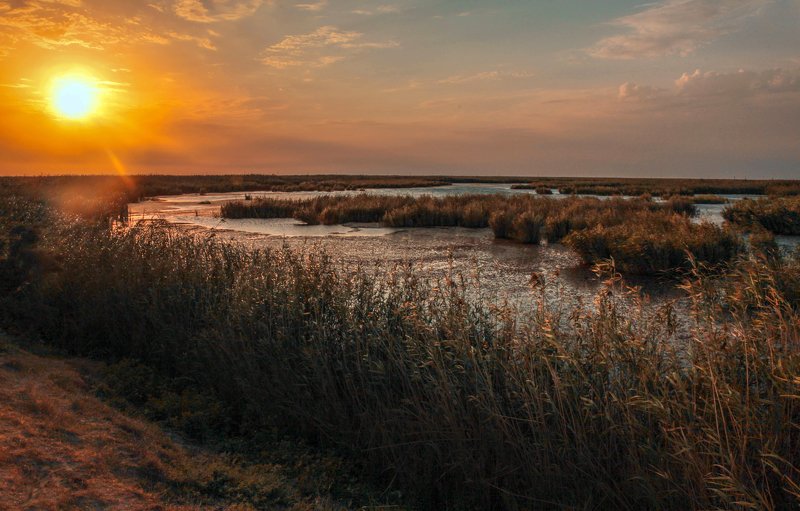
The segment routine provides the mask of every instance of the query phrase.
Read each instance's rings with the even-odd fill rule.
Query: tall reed
[[[575,250],[586,263],[595,264],[612,258],[621,272],[629,274],[651,275],[690,269],[695,262],[708,265],[716,265],[728,262],[744,251],[743,241],[737,233],[706,222],[697,224],[687,221],[685,217],[678,215],[669,216],[655,215],[649,212],[641,212],[634,215],[624,223],[613,225],[599,224],[589,229],[573,232],[564,239],[564,243]]]
[[[732,223],[748,229],[757,228],[763,228],[775,234],[782,234],[795,235],[800,234],[800,197],[786,197],[782,198],[775,198],[752,200],[741,200],[727,207],[723,212],[724,218]]]
[[[533,509],[554,508],[633,509],[790,509],[800,505],[800,320],[797,297],[800,261],[745,258],[725,272],[709,275],[696,267],[682,283],[692,312],[686,330],[677,338],[675,310],[668,305],[654,313],[613,274],[593,304],[564,312],[542,298],[531,314],[523,316],[502,302],[472,303],[458,277],[428,283],[412,270],[388,269],[385,279],[340,265],[319,251],[247,250],[156,224],[113,230],[78,223],[59,227],[46,236],[45,248],[60,258],[62,269],[32,281],[25,294],[41,336],[73,352],[110,357],[136,357],[169,374],[188,378],[231,407],[232,421],[247,432],[276,427],[346,450],[424,509]]]

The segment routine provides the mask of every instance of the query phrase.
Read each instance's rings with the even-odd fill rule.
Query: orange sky
[[[130,173],[311,173],[315,172],[749,177],[800,177],[800,0],[665,0],[647,4],[626,0],[591,3],[575,1],[368,0],[274,1],[256,0],[0,0],[0,174],[112,173],[116,162]],[[83,120],[68,120],[53,113],[50,88],[56,77],[75,73],[90,77],[102,92],[96,113]]]

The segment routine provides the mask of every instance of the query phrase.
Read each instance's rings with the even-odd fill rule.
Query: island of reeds
[[[571,197],[563,199],[542,198],[530,195],[466,195],[437,198],[433,197],[385,196],[364,194],[352,196],[324,196],[304,200],[257,198],[253,200],[229,202],[221,206],[221,215],[226,218],[276,218],[291,217],[310,224],[341,224],[351,222],[379,223],[389,227],[442,227],[491,228],[495,238],[508,239],[527,244],[563,243],[576,251],[587,265],[613,259],[619,270],[626,273],[652,275],[687,270],[694,264],[717,264],[732,261],[743,249],[742,237],[732,230],[705,222],[694,222],[692,218],[696,211],[693,198],[677,196],[658,202],[648,197],[627,199],[615,198],[605,200],[591,197]]]

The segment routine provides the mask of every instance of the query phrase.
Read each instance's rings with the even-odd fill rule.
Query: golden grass
[[[604,261],[606,280],[594,302],[570,309],[547,300],[548,285],[533,280],[535,307],[523,313],[487,295],[480,303],[470,298],[477,283],[453,274],[439,281],[426,281],[412,268],[389,268],[382,279],[363,269],[345,268],[318,251],[249,250],[203,237],[191,237],[160,223],[110,229],[101,223],[55,221],[37,246],[59,262],[59,268],[20,267],[16,258],[4,262],[20,283],[0,299],[7,323],[32,330],[64,350],[114,359],[136,357],[153,373],[156,382],[183,380],[225,409],[231,427],[249,432],[280,431],[340,449],[362,462],[369,473],[424,509],[795,509],[800,500],[800,258],[748,253],[714,269],[691,265],[681,284],[688,312],[678,316],[674,302],[653,308]],[[649,233],[633,232],[647,243]]]
[[[73,225],[50,239],[64,267],[32,288],[33,309],[59,311],[37,324],[42,336],[65,349],[107,357],[136,357],[151,366],[157,376],[185,378],[225,405],[235,424],[253,431],[278,427],[304,438],[344,449],[425,509],[593,507],[603,509],[736,509],[740,504],[775,510],[800,502],[799,450],[800,398],[797,297],[800,263],[744,260],[723,273],[690,276],[684,286],[694,310],[687,333],[675,339],[677,317],[669,305],[650,311],[613,276],[593,304],[567,311],[542,299],[530,316],[521,317],[503,303],[472,303],[457,275],[435,284],[421,280],[412,270],[389,273],[384,281],[362,271],[344,271],[323,254],[291,251],[249,251],[154,225],[114,231]]]
[[[62,360],[34,355],[17,348],[0,334],[0,509],[59,509],[192,510],[205,509],[243,511],[259,509],[314,510],[341,510],[349,508],[326,495],[327,489],[319,486],[319,481],[304,481],[295,477],[303,473],[278,464],[245,462],[233,456],[208,452],[175,439],[151,423],[129,417],[103,403],[92,394],[92,385],[83,374],[96,374],[101,365],[80,360]]]
[[[727,207],[723,212],[724,218],[730,222],[746,229],[764,229],[775,234],[796,235],[800,234],[800,196],[783,197],[753,200],[741,200]]]

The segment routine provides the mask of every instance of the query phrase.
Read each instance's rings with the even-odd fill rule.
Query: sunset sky
[[[242,173],[352,173],[724,177],[800,177],[800,0],[668,0],[664,1],[508,0],[500,1],[440,0],[0,0],[0,174],[83,173]],[[54,106],[53,92],[63,77],[80,77],[96,92],[91,114],[78,119],[64,117]]]

